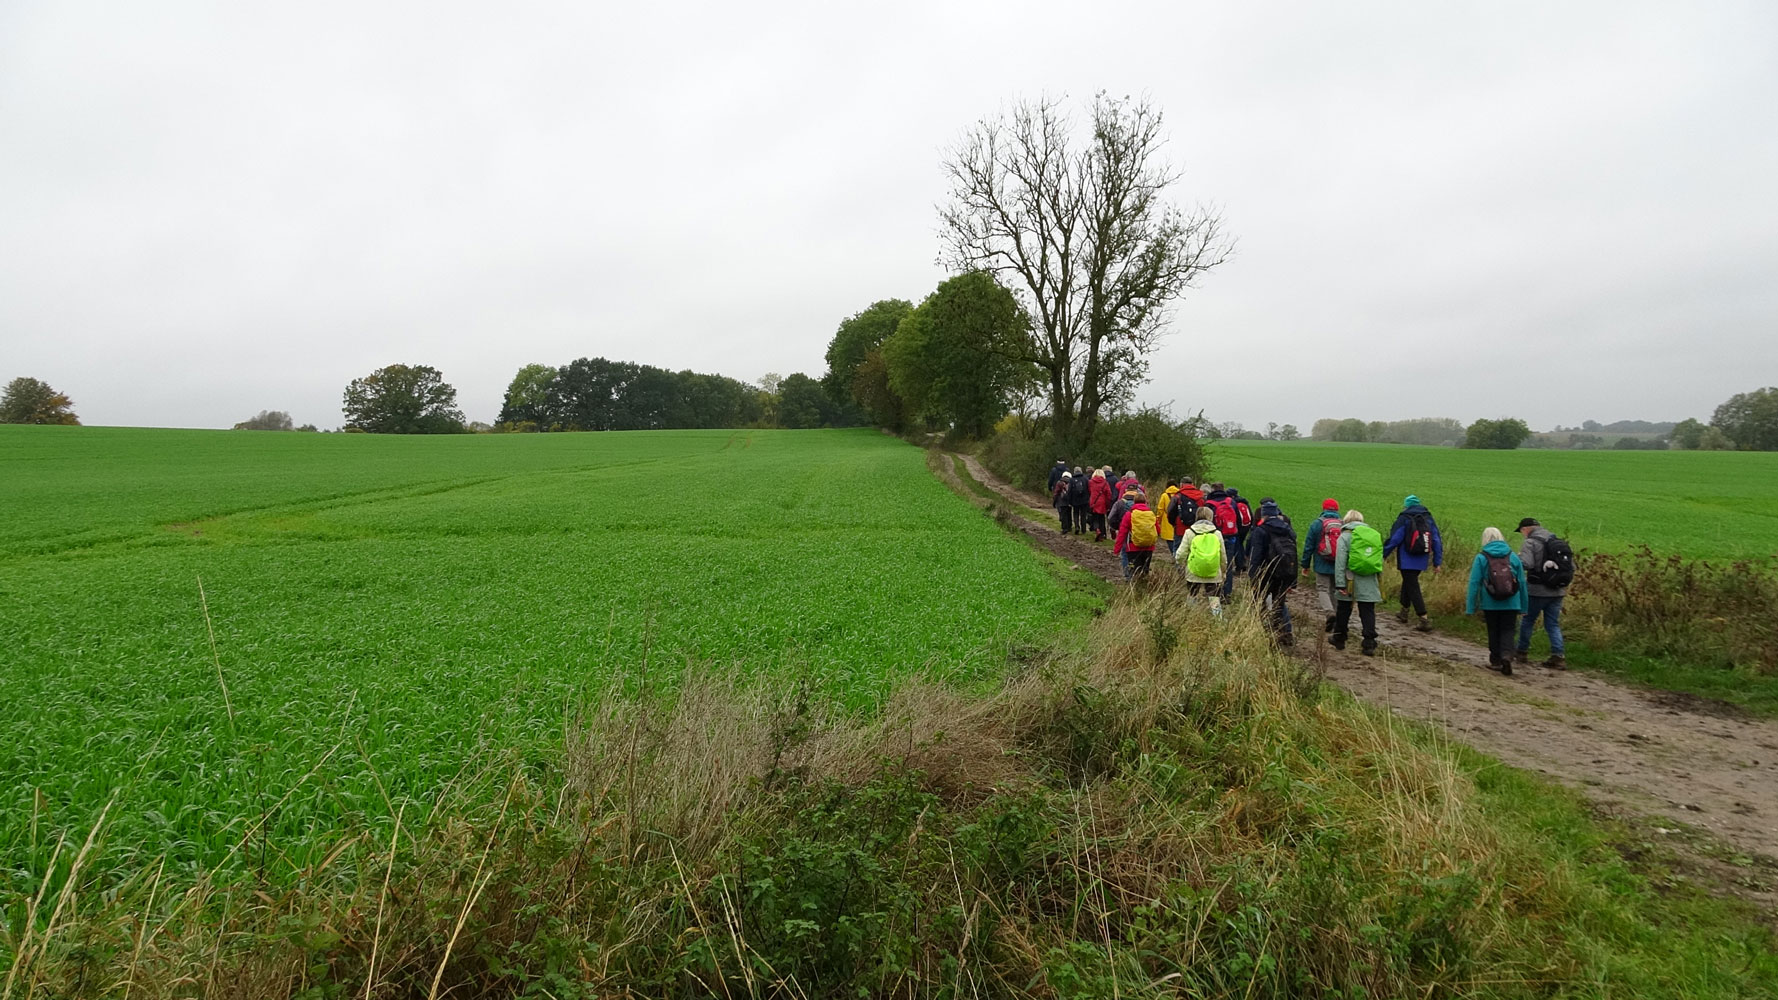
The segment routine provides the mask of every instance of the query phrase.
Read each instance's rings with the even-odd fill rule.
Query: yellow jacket
[[[1171,541],[1175,536],[1173,525],[1171,521],[1167,519],[1166,512],[1174,498],[1178,493],[1178,485],[1170,485],[1161,496],[1154,508],[1159,514],[1159,536],[1162,541]]]

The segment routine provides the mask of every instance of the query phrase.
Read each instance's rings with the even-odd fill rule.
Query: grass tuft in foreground
[[[804,692],[747,686],[727,676],[693,672],[669,695],[610,695],[572,713],[556,754],[493,760],[448,786],[426,824],[383,839],[350,833],[287,886],[173,887],[156,870],[108,894],[87,893],[78,873],[6,918],[8,996],[316,996],[551,995],[1207,997],[1516,996],[1743,996],[1778,985],[1771,933],[1737,906],[1678,889],[1657,896],[1572,796],[1329,692],[1300,664],[1273,655],[1251,617],[1216,620],[1166,591],[1123,598],[1089,627],[985,696],[913,680],[869,719],[827,707]]]

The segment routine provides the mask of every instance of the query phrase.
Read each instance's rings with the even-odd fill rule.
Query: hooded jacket
[[[1523,563],[1505,541],[1493,541],[1484,546],[1473,561],[1469,581],[1466,602],[1466,614],[1473,614],[1477,610],[1507,610],[1526,613],[1529,606],[1529,591]],[[1509,557],[1518,585],[1517,592],[1511,597],[1497,597],[1488,592],[1485,583],[1488,572],[1488,556]]]
[[[1305,536],[1300,564],[1305,569],[1311,568],[1317,574],[1330,576],[1334,574],[1334,560],[1320,554],[1319,549],[1322,534],[1327,530],[1338,531],[1340,527],[1340,515],[1335,510],[1326,510],[1312,523]]]
[[[1069,476],[1065,475],[1058,478],[1057,482],[1052,486],[1052,506],[1059,510],[1070,505],[1068,497],[1071,486],[1071,480]]]
[[[1296,574],[1296,540],[1294,529],[1289,520],[1275,505],[1263,505],[1257,515],[1259,519],[1252,527],[1247,545],[1246,558],[1250,576],[1258,583],[1275,585],[1282,588],[1294,585]],[[1290,558],[1274,568],[1269,566],[1275,535],[1288,539],[1291,552]]]
[[[1155,550],[1155,545],[1140,546],[1132,544],[1130,537],[1134,515],[1138,512],[1149,513],[1150,509],[1144,500],[1138,498],[1132,506],[1122,515],[1114,544],[1114,553],[1145,551],[1151,552]]]
[[[1052,494],[1057,483],[1062,477],[1067,470],[1065,463],[1058,462],[1049,469],[1048,483]]]
[[[1204,493],[1194,485],[1176,487],[1176,495],[1168,511],[1169,516],[1175,521],[1178,532],[1182,534],[1190,528],[1197,521],[1196,510],[1204,505]]]
[[[1535,526],[1522,542],[1518,557],[1524,566],[1541,566],[1543,562],[1543,548],[1545,542],[1555,536],[1542,526]],[[1565,596],[1568,587],[1553,587],[1533,581],[1529,582],[1528,589],[1529,597],[1552,598]]]
[[[1078,508],[1086,507],[1089,503],[1090,489],[1086,478],[1083,474],[1071,477],[1068,495],[1068,503],[1072,506]]]
[[[1431,567],[1441,566],[1443,557],[1441,533],[1435,520],[1424,505],[1418,504],[1406,508],[1397,516],[1384,546],[1384,559],[1392,553],[1396,554],[1398,569],[1406,571],[1423,571]],[[1408,552],[1406,547],[1412,528],[1412,519],[1415,514],[1424,515],[1430,527],[1430,555],[1418,555]]]
[[[1339,600],[1367,603],[1378,603],[1382,601],[1381,574],[1366,576],[1351,576],[1348,572],[1348,561],[1352,538],[1352,531],[1355,524],[1341,524],[1341,535],[1334,563],[1334,575],[1337,588],[1342,592],[1336,595]]]
[[[1192,524],[1183,532],[1179,555],[1179,561],[1188,583],[1205,584],[1221,584],[1227,569],[1226,549],[1221,544],[1222,537],[1213,523],[1203,519]],[[1213,576],[1199,576],[1191,573],[1189,566],[1190,548],[1195,536],[1200,534],[1215,537],[1218,542],[1218,573]]]
[[[1176,535],[1177,527],[1169,515],[1172,508],[1172,504],[1178,493],[1178,487],[1170,484],[1160,497],[1154,509],[1162,514],[1159,526],[1159,538],[1164,541],[1171,541]]]
[[[1089,481],[1089,507],[1093,513],[1103,515],[1108,513],[1112,504],[1112,491],[1110,483],[1104,477],[1102,471],[1095,471]]]
[[[1121,494],[1111,508],[1108,515],[1108,528],[1115,532],[1122,523],[1123,519],[1136,502],[1143,502],[1142,496],[1139,492],[1134,500],[1123,498]]]

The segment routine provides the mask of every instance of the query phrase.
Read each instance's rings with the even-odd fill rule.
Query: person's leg
[[[1119,554],[1120,562],[1123,576],[1126,581],[1130,579],[1131,571],[1131,554],[1127,549]]]
[[[1334,579],[1332,575],[1317,573],[1315,577],[1315,584],[1317,603],[1324,617],[1324,632],[1331,632],[1333,628],[1336,608]]]
[[[1292,640],[1293,634],[1293,625],[1288,604],[1288,587],[1275,587],[1271,595],[1275,625],[1275,630],[1285,644],[1289,644]]]
[[[1400,570],[1401,582],[1399,593],[1399,600],[1400,606],[1396,615],[1398,621],[1406,624],[1409,620],[1416,571]]]
[[[1376,618],[1377,602],[1358,602],[1362,629],[1362,650],[1367,653],[1374,651],[1377,647],[1377,637]]]
[[[1548,637],[1552,656],[1558,658],[1565,657],[1565,641],[1560,622],[1563,609],[1564,597],[1547,598],[1543,611],[1543,618],[1545,630]]]
[[[1075,534],[1084,534],[1086,530],[1088,512],[1088,508],[1084,505],[1078,505],[1074,508],[1075,522]]]
[[[1153,550],[1148,551],[1139,551],[1131,553],[1131,578],[1147,578],[1153,554]]]
[[[1539,614],[1543,612],[1545,599],[1535,596],[1530,596],[1528,606],[1528,612],[1518,621],[1517,653],[1521,659],[1528,659],[1530,646]]]
[[[1354,602],[1343,600],[1336,602],[1336,610],[1333,618],[1334,622],[1330,642],[1337,649],[1343,648],[1349,633],[1349,624]]]
[[[1238,567],[1236,559],[1238,552],[1238,546],[1233,536],[1225,536],[1224,540],[1225,552],[1225,570],[1221,594],[1225,599],[1232,596],[1236,571]]]
[[[1419,617],[1426,617],[1427,611],[1420,580],[1422,570],[1403,570],[1402,575],[1403,579],[1401,600],[1403,612],[1411,611]]]

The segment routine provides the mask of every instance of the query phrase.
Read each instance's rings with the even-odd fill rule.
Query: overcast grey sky
[[[1166,111],[1172,161],[1186,170],[1175,199],[1221,210],[1239,253],[1179,306],[1142,398],[1256,426],[1328,417],[1525,416],[1536,428],[1591,419],[1705,417],[1726,396],[1778,380],[1778,3],[1003,3],[604,5],[581,3],[101,3],[13,0],[0,5],[0,380],[32,374],[71,394],[86,424],[226,426],[268,407],[332,428],[347,381],[393,361],[440,367],[470,418],[491,420],[517,367],[597,355],[751,379],[766,371],[819,373],[835,324],[878,298],[922,298],[945,275],[935,266],[941,155],[973,121],[1022,96],[1144,93]]]

